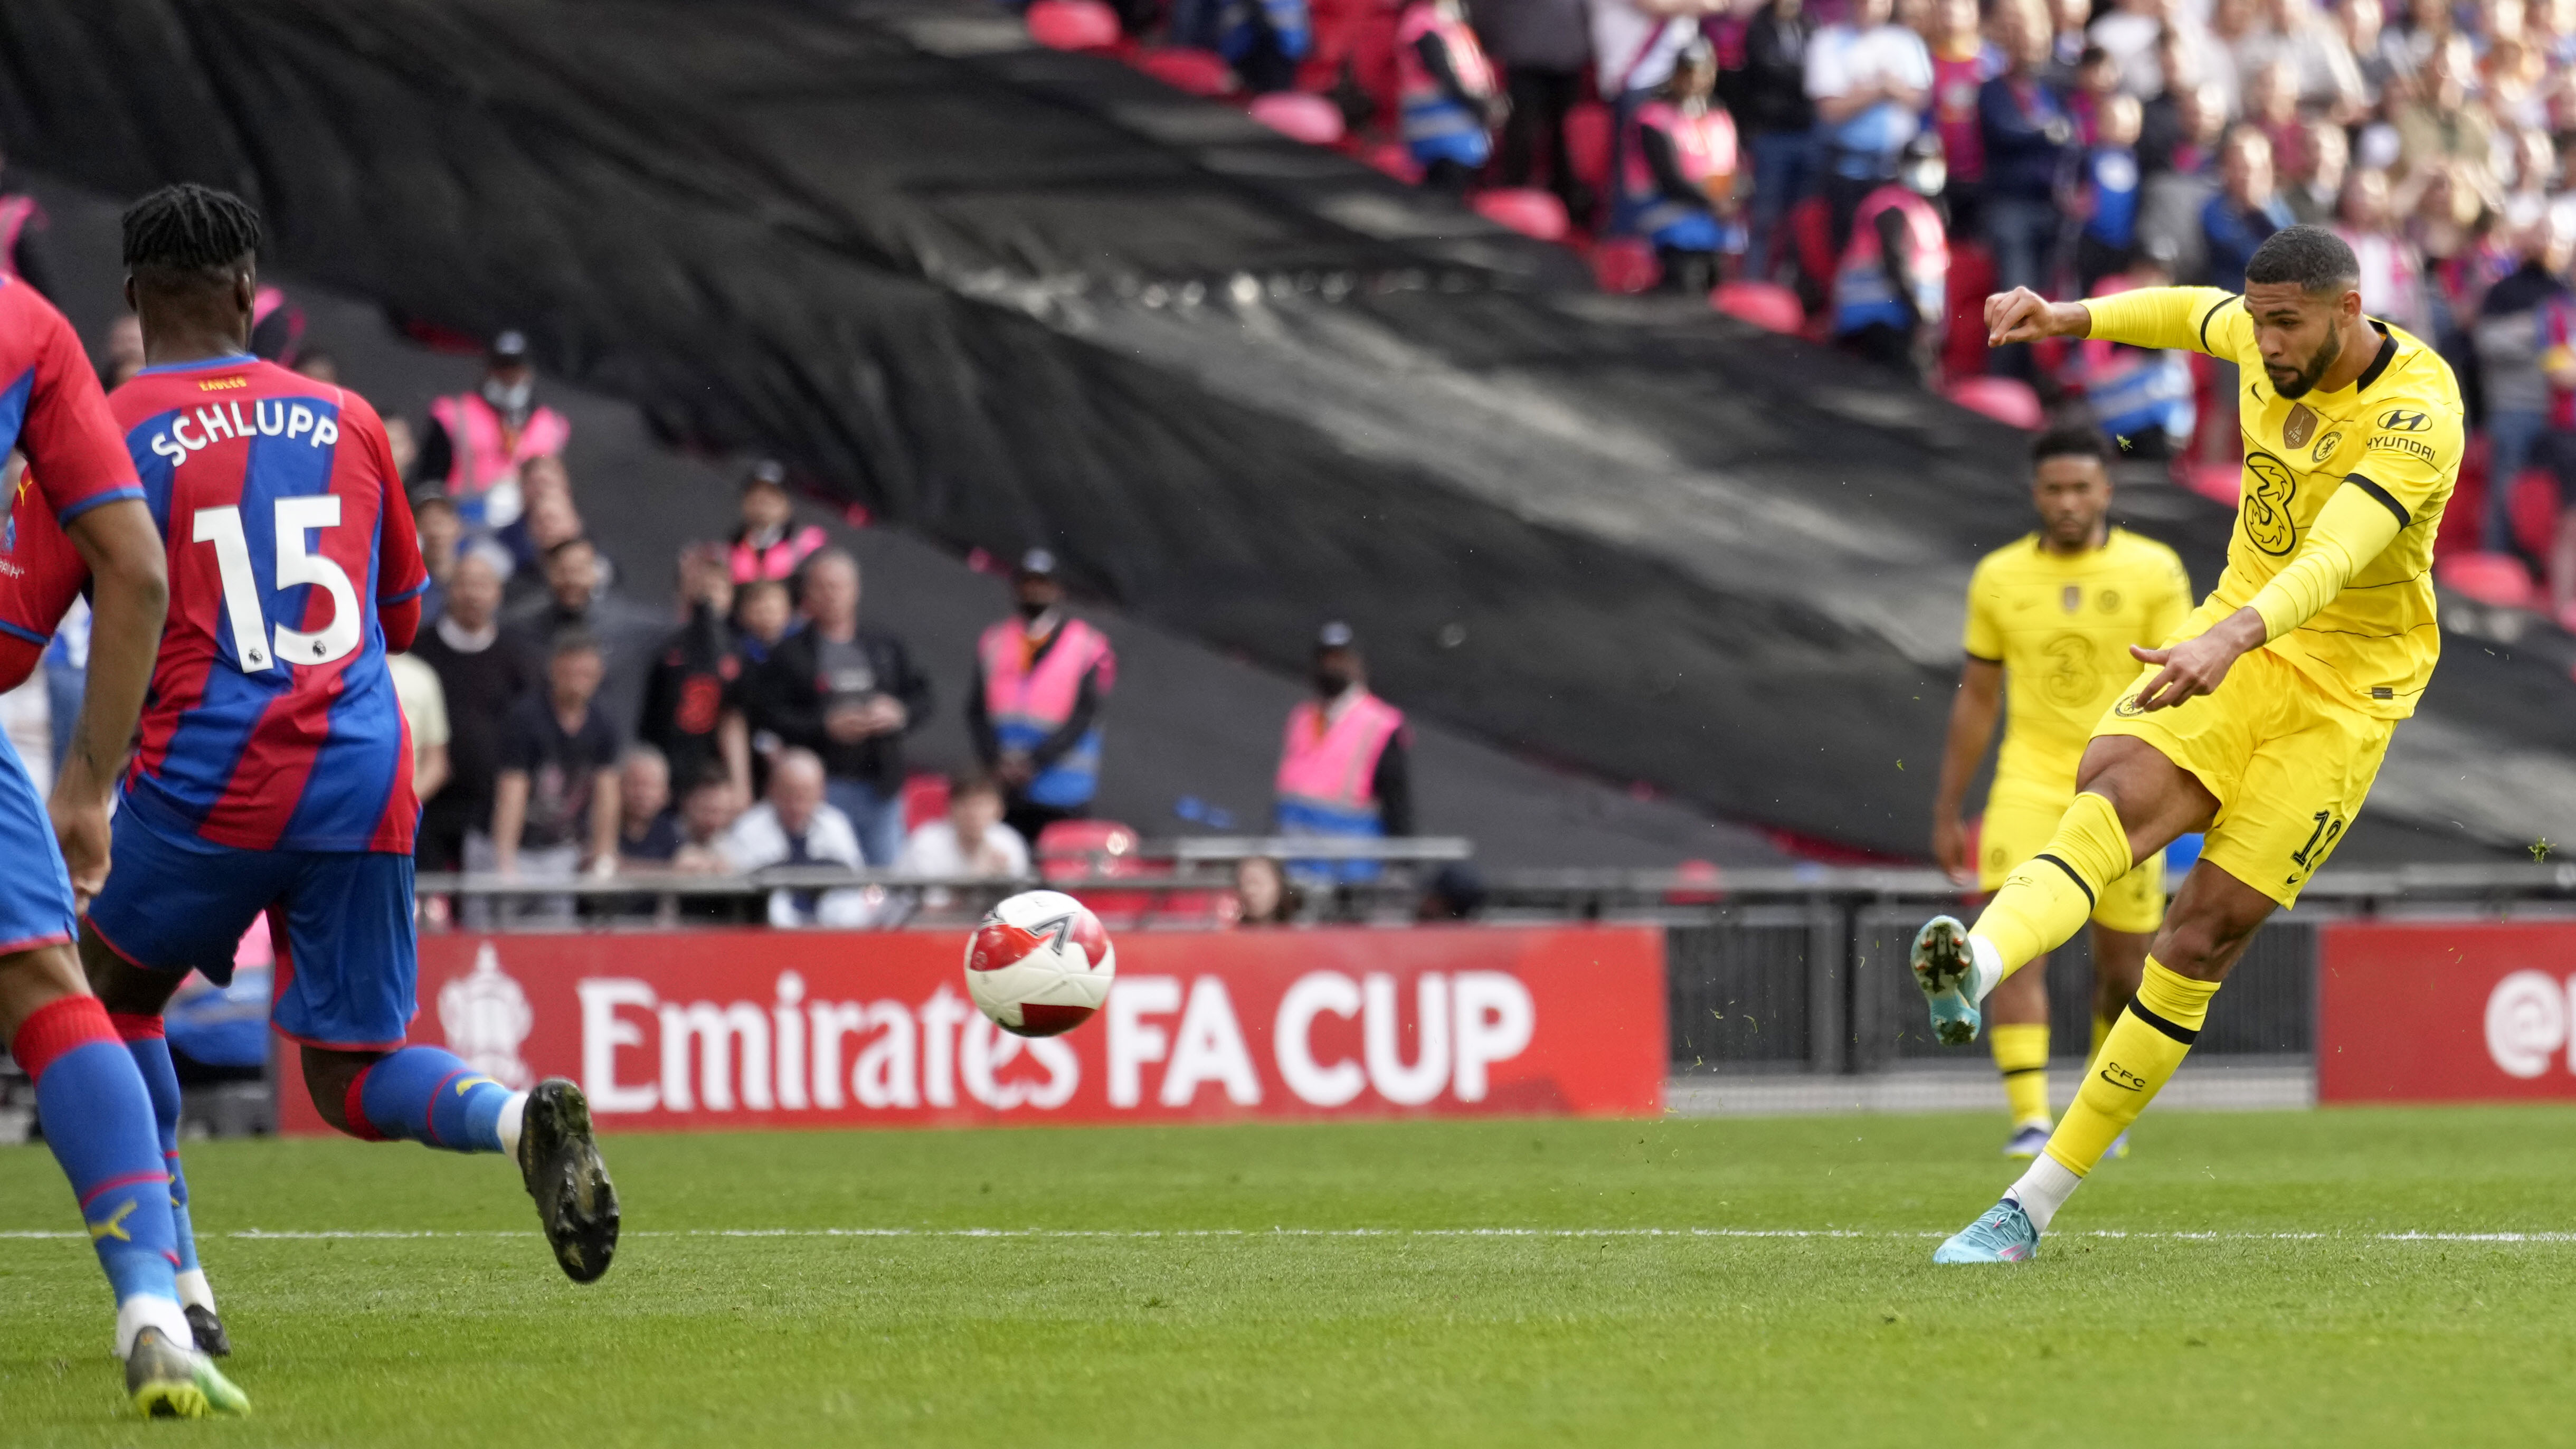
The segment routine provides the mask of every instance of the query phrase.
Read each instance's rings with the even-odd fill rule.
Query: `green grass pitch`
[[[627,1203],[626,1242],[605,1282],[577,1289],[550,1266],[512,1168],[405,1146],[326,1142],[201,1144],[187,1156],[207,1262],[240,1350],[230,1365],[259,1408],[247,1422],[155,1426],[129,1417],[106,1346],[108,1308],[83,1237],[0,1238],[0,1440],[12,1445],[416,1445],[452,1449],[561,1444],[1660,1444],[2007,1445],[2565,1443],[2576,1434],[2576,1111],[2540,1108],[2149,1116],[2132,1159],[2106,1165],[2067,1210],[2034,1266],[1936,1271],[1929,1238],[1968,1220],[2010,1179],[1990,1116],[620,1137],[607,1145]],[[0,1149],[0,1232],[77,1232],[66,1189],[42,1149]],[[425,1233],[420,1237],[254,1237],[251,1233]],[[817,1236],[817,1229],[906,1229],[895,1235]]]

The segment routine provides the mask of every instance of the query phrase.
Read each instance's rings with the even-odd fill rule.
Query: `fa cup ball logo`
[[[527,1088],[533,1076],[518,1054],[533,1025],[533,1013],[520,985],[501,971],[495,948],[487,941],[481,945],[471,972],[441,988],[437,1008],[448,1048],[479,1072],[514,1090]]]

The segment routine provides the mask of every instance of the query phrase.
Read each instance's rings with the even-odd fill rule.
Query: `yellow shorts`
[[[2176,707],[2143,714],[2136,711],[2135,696],[2159,670],[2151,664],[2095,728],[2095,736],[2126,736],[2143,740],[2199,779],[2219,803],[2201,858],[2287,908],[2356,818],[2380,767],[2397,722],[2357,712],[2328,695],[2290,664],[2263,648],[2241,656],[2216,692]]]
[[[2013,871],[2043,851],[2073,800],[2071,784],[2060,794],[2014,787],[2000,778],[1989,798],[1978,839],[1980,890],[1994,892]],[[2107,929],[2134,934],[2151,934],[2162,922],[2166,901],[2164,860],[2160,852],[2101,890],[2091,920]]]

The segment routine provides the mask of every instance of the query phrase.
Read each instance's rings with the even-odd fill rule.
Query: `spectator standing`
[[[1021,879],[1032,875],[1028,842],[1003,822],[1004,801],[997,781],[979,771],[962,771],[950,776],[948,809],[942,818],[925,822],[908,836],[897,868],[905,874],[926,879]],[[950,906],[953,892],[934,887],[923,892],[923,906],[936,910]]]
[[[547,550],[542,567],[547,592],[520,605],[513,624],[523,648],[534,657],[545,657],[554,638],[567,630],[580,630],[590,638],[602,659],[606,673],[598,694],[601,713],[621,740],[632,730],[640,714],[646,679],[667,629],[667,617],[634,602],[607,586],[597,550],[587,537],[577,536],[559,541]]]
[[[436,399],[420,441],[415,482],[438,482],[455,502],[469,529],[497,528],[513,521],[522,511],[517,472],[529,458],[560,453],[568,441],[571,426],[560,413],[535,401],[535,373],[525,335],[514,329],[496,335],[487,351],[485,376],[474,391]]]
[[[2179,88],[2183,79],[2172,74],[2165,62],[2170,52],[2159,47],[2168,29],[2177,32],[2177,39],[2189,42],[2184,32],[2198,29],[2196,23],[2178,14],[2172,0],[2119,0],[2114,9],[2092,23],[2089,39],[2107,53],[2120,70],[2122,89],[2143,102]]]
[[[388,653],[388,666],[400,709],[412,741],[414,794],[424,805],[438,795],[449,780],[451,728],[442,684],[434,668],[410,653]]]
[[[771,772],[768,798],[733,822],[720,847],[733,870],[747,874],[771,867],[836,866],[856,871],[863,863],[860,845],[849,818],[827,801],[824,763],[810,750],[791,748],[782,751]],[[854,890],[817,891],[780,889],[769,894],[767,913],[771,926],[863,925],[874,912],[864,893]]]
[[[1946,201],[1952,226],[1964,234],[1975,234],[1982,226],[1981,204],[1987,164],[1982,107],[1983,88],[2007,67],[2006,53],[1986,38],[1978,0],[1931,0],[1931,32],[1924,36],[1931,69],[1929,118],[1943,145],[1947,169]],[[2034,0],[2030,18],[2038,48],[2031,65],[2033,75],[2048,62],[2052,37],[2045,21],[2045,0]],[[1995,12],[1998,25],[2023,26],[2022,0],[2003,0]],[[2021,283],[1999,282],[2006,289]]]
[[[1917,33],[1890,22],[1892,0],[1854,0],[1851,23],[1825,26],[1812,37],[1806,55],[1806,88],[1817,109],[1822,147],[1822,187],[1830,209],[1832,246],[1844,247],[1861,201],[1896,177],[1908,145],[1917,133],[1933,77],[1929,53]]]
[[[2294,222],[2275,185],[2270,144],[2259,129],[2241,125],[2228,135],[2221,148],[2221,189],[2202,213],[2208,284],[2234,293],[2243,291],[2245,266],[2256,248],[2273,234]]]
[[[461,522],[452,501],[434,488],[415,495],[412,506],[429,583],[422,596],[422,624],[433,623],[444,614],[447,585],[458,560],[462,531]]]
[[[802,591],[809,627],[780,641],[748,687],[744,705],[753,725],[789,746],[812,752],[823,763],[831,802],[855,831],[867,865],[892,867],[903,842],[904,736],[921,726],[931,712],[930,686],[898,638],[860,626],[861,576],[856,560],[843,550],[828,548],[807,560]]]
[[[671,778],[693,781],[711,768],[722,768],[748,796],[750,790],[749,737],[743,702],[747,674],[727,621],[733,605],[733,585],[727,555],[720,546],[708,545],[683,551],[678,571],[685,621],[665,641],[647,680],[636,736],[665,756]]]
[[[1721,92],[1750,154],[1752,182],[1746,276],[1768,282],[1781,246],[1780,230],[1791,205],[1805,192],[1811,178],[1816,144],[1814,107],[1805,90],[1805,54],[1811,28],[1800,0],[1767,0],[1748,22],[1741,42],[1742,67],[1724,73]]]
[[[1493,131],[1507,111],[1492,70],[1457,0],[1410,0],[1399,19],[1397,60],[1401,133],[1428,186],[1462,194],[1491,156]]]
[[[819,525],[796,526],[784,466],[766,459],[753,467],[741,485],[739,505],[741,521],[730,538],[728,559],[731,582],[738,585],[761,579],[784,581],[793,577],[805,560],[824,546],[827,538]]]
[[[2319,118],[2306,121],[2300,128],[2297,166],[2283,195],[2294,219],[2303,224],[2332,226],[2338,216],[2342,192],[2349,168],[2349,143],[2343,127],[2329,120]]]
[[[1728,0],[1590,0],[1589,7],[1596,84],[1600,97],[1614,108],[1614,121],[1623,120],[1627,111],[1665,83],[1681,50],[1699,35],[1702,17],[1724,15]]]
[[[2041,77],[2053,44],[2042,0],[2007,0],[1997,12],[2006,53],[2002,70],[1980,86],[1974,107],[1985,161],[1985,236],[1994,253],[1999,291],[2023,287],[2047,290],[2060,252],[2063,226],[2059,202],[2070,180],[2078,150],[2075,124],[2058,92]],[[2027,348],[2019,365],[2009,370],[2027,375]],[[1964,225],[1954,207],[1950,220],[1954,229]]]
[[[2142,109],[2134,97],[2122,94],[2106,97],[2099,110],[2095,142],[2087,149],[2081,171],[2078,205],[2081,215],[2075,258],[2079,295],[2092,296],[2102,278],[2127,270],[2137,254],[2138,215],[2142,181],[2135,149]]]
[[[1045,549],[1030,549],[1012,577],[1016,617],[990,625],[979,640],[976,683],[965,710],[976,757],[1004,784],[1008,824],[1035,845],[1047,824],[1086,816],[1096,795],[1101,758],[1101,710],[1115,683],[1116,659],[1107,637],[1089,623],[1064,613],[1055,557]]]
[[[2430,338],[2433,330],[2425,297],[2423,260],[2412,243],[2398,230],[2392,211],[2391,186],[2384,170],[2368,169],[2353,172],[2343,188],[2335,231],[2354,250],[2359,266],[2363,311],[2419,336]]]
[[[1595,200],[1572,172],[1565,133],[1567,111],[1582,95],[1582,71],[1589,56],[1589,33],[1582,0],[1492,0],[1476,7],[1476,29],[1489,55],[1503,70],[1509,107],[1495,163],[1495,182],[1504,187],[1530,187],[1538,178],[1538,157],[1546,157],[1546,184],[1578,223],[1589,217]]]
[[[2485,408],[2483,422],[2490,444],[2481,544],[2489,552],[2529,554],[2518,545],[2511,515],[2515,484],[2528,463],[2541,462],[2560,477],[2562,490],[2576,473],[2567,454],[2571,438],[2550,428],[2553,405],[2551,371],[2566,369],[2567,359],[2548,354],[2565,346],[2551,337],[2554,324],[2563,325],[2571,294],[2564,277],[2572,254],[2567,228],[2544,214],[2517,235],[2520,266],[2486,291],[2472,334]]]
[[[2187,86],[2171,111],[2174,130],[2162,155],[2154,155],[2143,138],[2140,145],[2143,180],[2138,231],[2141,248],[2170,255],[2176,278],[2200,278],[2206,274],[2208,249],[2204,226],[2209,203],[2217,195],[2216,162],[2219,141],[2225,133],[2226,115],[2218,87],[2204,84]]]
[[[1911,143],[1900,180],[1881,185],[1861,200],[1834,278],[1832,328],[1837,345],[1884,365],[1904,369],[1919,378],[1927,376],[1947,319],[1948,246],[1946,225],[1935,200],[1944,185],[1938,138],[1926,132]]]
[[[1409,771],[1410,736],[1402,712],[1369,691],[1354,632],[1339,621],[1326,624],[1317,636],[1311,676],[1316,697],[1300,702],[1289,711],[1275,783],[1275,821],[1281,835],[1374,838],[1410,836],[1414,828]],[[1308,863],[1316,873],[1343,880],[1371,880],[1379,873],[1376,862],[1344,862],[1331,865]]]
[[[1708,105],[1716,74],[1714,54],[1703,40],[1686,49],[1663,89],[1631,111],[1629,133],[1621,149],[1620,196],[1612,230],[1644,237],[1656,248],[1666,289],[1704,297],[1716,284],[1720,252],[1740,247],[1740,233],[1729,236],[1736,163],[1735,131],[1725,110]]]
[[[578,629],[568,629],[554,640],[544,690],[522,699],[504,725],[490,838],[467,836],[467,867],[535,880],[569,881],[584,873],[605,876],[615,872],[620,818],[617,735],[595,705],[604,669],[597,642]],[[561,919],[573,914],[569,897],[538,901],[535,914]]]
[[[628,746],[619,764],[617,856],[624,865],[656,870],[669,866],[684,841],[679,813],[670,807],[671,767],[663,752],[647,742]]]
[[[2416,79],[2417,97],[2395,107],[2391,118],[2400,141],[2399,162],[2406,179],[2444,161],[2469,164],[2483,171],[2490,166],[2494,153],[2494,126],[2483,105],[2470,93],[2477,69],[2469,38],[2453,33],[2432,46]]]
[[[544,672],[515,636],[505,635],[496,618],[501,595],[500,575],[490,556],[470,549],[452,569],[446,606],[436,623],[421,630],[410,653],[437,675],[446,704],[449,727],[449,787],[424,800],[416,857],[421,869],[447,872],[461,867],[468,833],[488,835],[507,719],[515,707],[543,684]]]

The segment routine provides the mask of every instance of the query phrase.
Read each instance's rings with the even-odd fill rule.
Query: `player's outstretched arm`
[[[2240,655],[2301,626],[2334,599],[2356,572],[2390,546],[2408,519],[2401,504],[2356,475],[2327,500],[2293,560],[2243,607],[2200,636],[2159,651],[2132,647],[2135,657],[2164,667],[2137,698],[2144,710],[2170,707],[2215,690]]]
[[[54,826],[63,846],[76,894],[84,899],[103,885],[108,863],[107,798],[124,765],[158,653],[168,598],[165,549],[147,506],[138,499],[121,499],[87,509],[73,518],[66,529],[95,580],[91,648],[81,714],[70,751],[58,775],[51,805]]]

